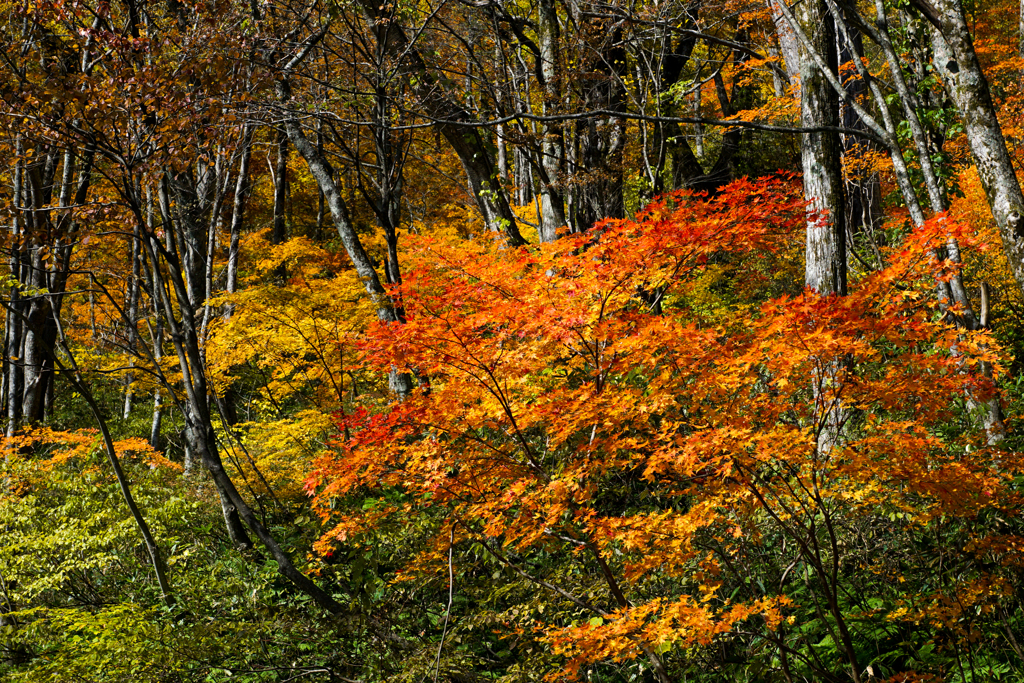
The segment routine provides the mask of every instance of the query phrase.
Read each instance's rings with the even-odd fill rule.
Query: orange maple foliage
[[[422,241],[401,291],[409,322],[372,328],[363,350],[379,372],[396,366],[419,377],[419,390],[376,415],[363,411],[341,418],[345,439],[319,460],[306,486],[330,529],[317,544],[322,553],[389,519],[441,511],[435,540],[407,571],[431,574],[446,562],[449,547],[473,541],[514,572],[565,599],[590,621],[537,625],[555,652],[565,655],[567,677],[593,662],[627,660],[706,644],[754,619],[770,634],[785,626],[792,599],[783,589],[750,596],[722,594],[722,567],[770,528],[798,546],[807,572],[816,573],[827,590],[836,590],[834,570],[848,551],[835,542],[839,521],[892,511],[913,528],[940,517],[972,518],[982,511],[1018,503],[1005,484],[1019,466],[1015,455],[990,453],[972,432],[943,437],[934,427],[949,419],[966,390],[983,396],[992,389],[977,364],[998,362],[990,337],[954,329],[935,314],[930,284],[952,266],[930,260],[930,248],[963,231],[946,219],[929,223],[889,256],[889,267],[862,279],[847,297],[820,297],[811,292],[772,298],[763,262],[799,238],[806,216],[789,180],[736,181],[712,199],[679,191],[656,202],[634,220],[606,221],[593,232],[537,247],[514,249],[487,242]],[[725,268],[760,305],[743,306],[703,324],[680,294],[710,268]],[[558,553],[603,581],[606,595],[577,594],[571,585],[531,573],[531,553]],[[951,600],[936,594],[929,619],[949,621]],[[620,487],[644,491],[644,508],[632,508]],[[822,431],[837,428],[841,435],[834,446],[822,446]],[[829,613],[841,634],[844,614]],[[378,503],[345,506],[346,497]],[[906,607],[892,619],[912,618]]]
[[[2,451],[8,463],[24,461],[30,463],[34,469],[43,474],[55,467],[64,466],[77,461],[87,461],[89,457],[102,449],[102,442],[98,430],[89,428],[70,431],[60,431],[45,427],[36,427],[22,430],[2,442]],[[134,436],[114,442],[115,451],[119,457],[134,459],[146,464],[151,469],[164,469],[172,473],[180,473],[183,466],[170,460],[154,449],[146,440]]]

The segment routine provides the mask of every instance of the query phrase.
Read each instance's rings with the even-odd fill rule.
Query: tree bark
[[[288,134],[284,127],[278,128],[277,151],[274,180],[275,188],[273,214],[273,227],[271,237],[271,244],[278,245],[284,243],[286,236],[286,221],[285,208],[287,200],[287,191],[288,183],[287,179],[288,145]]]
[[[306,162],[313,177],[323,192],[339,237],[367,292],[376,305],[378,318],[384,322],[399,322],[398,317],[371,259],[364,247],[350,220],[348,209],[334,176],[334,170],[324,155],[307,139],[296,117],[288,117],[284,124],[291,143]],[[278,82],[278,98],[283,103],[287,103],[291,97],[290,83],[283,79]]]
[[[241,135],[239,171],[235,186],[230,226],[229,245],[225,289],[230,294],[234,294],[237,289],[237,280],[240,234],[249,188],[249,167],[251,155],[253,129],[251,125],[246,124]],[[229,320],[235,307],[232,303],[225,304],[224,315],[225,320]]]
[[[20,288],[13,283],[9,291],[10,303],[6,316],[7,347],[5,351],[8,377],[6,437],[11,438],[19,427],[23,413],[22,406],[23,394],[22,327],[23,305],[20,299]],[[20,283],[22,275],[21,270],[20,244],[23,239],[24,226],[22,214],[18,207],[23,204],[23,162],[21,158],[23,144],[19,135],[15,143],[16,154],[13,178],[13,201],[14,207],[11,227],[12,245],[9,265],[12,281]]]
[[[847,287],[845,209],[841,160],[841,142],[837,132],[803,133],[801,149],[804,190],[812,214],[807,227],[805,284],[822,295],[834,294],[845,295]],[[800,61],[801,122],[804,127],[839,126],[839,97],[816,62],[807,55]],[[812,45],[808,47],[822,57],[833,74],[837,73],[837,57],[835,24],[824,0],[808,0],[799,6],[799,20]]]
[[[162,314],[182,371],[186,397],[179,405],[186,421],[185,438],[192,453],[216,452],[216,444],[207,441],[213,434],[203,356],[199,339],[197,308],[206,298],[206,269],[198,270],[197,265],[205,261],[206,243],[197,241],[204,233],[198,193],[191,177],[178,173],[173,184],[170,172],[161,173],[159,199],[166,244],[162,246],[151,231],[143,244],[150,262],[151,293]],[[253,545],[240,518],[237,506],[218,481],[214,478],[230,540],[238,547],[249,548]],[[180,322],[175,317],[176,311],[165,283],[161,260],[167,264],[166,274],[172,285]],[[172,186],[177,188],[175,205],[170,205],[168,189]],[[154,407],[154,430],[158,429],[158,417]],[[143,223],[140,207],[135,220]],[[201,243],[203,247],[202,255],[195,253]],[[139,208],[138,197],[133,197],[134,205]],[[192,257],[184,257],[192,250]]]
[[[979,65],[960,0],[942,0],[934,5],[939,14],[934,19],[931,32],[935,66],[964,124],[966,136],[994,219],[999,228],[1005,254],[1019,286],[1024,291],[1024,198],[996,114],[987,81]]]
[[[882,193],[879,173],[873,170],[865,172],[863,163],[857,162],[873,149],[870,142],[854,135],[844,135],[842,141],[843,167],[847,169],[844,180],[846,200],[845,226],[850,238],[849,248],[853,248],[854,235],[862,235],[871,239],[881,218],[881,203]],[[861,34],[847,22],[848,30],[837,34],[839,49],[839,65],[845,64],[859,58],[864,53]],[[843,127],[853,130],[865,130],[866,126],[852,107],[844,105],[841,109],[841,122]],[[848,99],[859,101],[868,95],[867,86],[862,79],[849,78],[845,82]]]
[[[540,241],[548,243],[557,239],[557,231],[566,225],[564,201],[560,187],[564,174],[564,141],[560,124],[549,122],[544,125],[540,168],[542,174]],[[557,110],[561,97],[561,69],[559,44],[560,34],[557,12],[553,0],[540,0],[538,7],[538,35],[540,71],[542,76],[543,110],[547,115]]]

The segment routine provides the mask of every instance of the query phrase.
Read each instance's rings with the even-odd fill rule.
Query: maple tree
[[[919,231],[888,268],[866,279],[846,298],[794,295],[745,306],[708,326],[693,325],[684,291],[717,259],[779,251],[801,223],[803,207],[782,183],[733,183],[711,202],[679,193],[650,208],[635,221],[604,223],[599,242],[590,236],[562,240],[553,248],[511,251],[478,244],[458,255],[448,245],[428,244],[402,288],[408,323],[379,327],[367,343],[381,369],[397,363],[424,376],[419,392],[379,414],[360,412],[343,419],[346,440],[319,461],[309,484],[332,527],[319,543],[324,552],[392,519],[441,509],[437,534],[407,571],[437,572],[455,547],[482,547],[498,562],[570,606],[574,625],[534,624],[546,641],[568,657],[567,675],[600,661],[647,657],[662,680],[672,680],[665,657],[753,630],[778,649],[785,671],[825,679],[841,677],[842,668],[814,658],[792,616],[799,607],[786,582],[808,585],[820,619],[818,637],[829,637],[855,681],[869,663],[851,634],[867,609],[880,621],[951,619],[879,591],[847,597],[841,572],[856,562],[877,562],[841,545],[842,527],[874,524],[871,519],[898,513],[906,530],[926,530],[939,519],[968,519],[1013,505],[1017,495],[1009,484],[1018,465],[973,443],[965,459],[959,445],[929,432],[950,415],[952,397],[986,388],[977,364],[989,358],[984,337],[966,339],[948,324],[929,319],[930,246],[945,239],[950,226],[937,222]],[[749,585],[726,596],[723,576],[769,536],[789,540],[795,558],[776,589]],[[554,555],[593,578],[583,586],[559,583],[534,570],[537,556]],[[817,444],[834,402],[850,407],[844,441],[828,452]],[[964,588],[960,610],[997,599],[1001,592]],[[756,278],[759,263],[739,258],[732,277]],[[338,498],[375,501],[338,517]],[[642,294],[657,291],[663,314],[652,314]],[[816,374],[813,370],[843,358],[840,374]],[[999,587],[1007,578],[980,574],[975,583]]]

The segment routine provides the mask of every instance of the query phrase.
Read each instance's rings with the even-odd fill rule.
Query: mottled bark
[[[512,181],[511,167],[509,161],[509,146],[506,134],[507,125],[503,124],[498,124],[495,129],[496,136],[497,156],[497,165],[499,177],[503,183]]]
[[[1024,198],[996,114],[987,81],[978,62],[971,35],[960,0],[941,0],[935,4],[919,1],[913,3],[929,21],[934,64],[962,120],[978,173],[995,222],[999,228],[1005,254],[1019,287],[1024,288]],[[980,415],[981,424],[989,444],[999,443],[1006,435],[998,396],[980,401],[969,394],[968,401]],[[981,324],[970,307],[970,300],[961,280],[958,276],[947,284],[949,297],[965,310],[956,318],[971,330]],[[959,247],[953,239],[946,248],[948,258],[960,263]],[[983,367],[983,371],[990,376],[992,371]]]
[[[154,450],[160,450],[160,437],[163,413],[162,398],[162,393],[159,386],[154,390],[153,397],[153,405],[149,438],[149,443]],[[153,346],[154,359],[158,364],[162,357],[163,333],[163,322],[158,320],[156,324],[152,342]]]
[[[216,256],[218,230],[221,224],[221,207],[231,179],[230,170],[226,169],[226,155],[218,145],[211,176],[212,192],[213,197],[209,205],[209,217],[207,222],[206,241],[204,256],[203,289],[203,299],[195,304],[203,306],[200,331],[200,342],[204,350],[203,355],[205,361],[205,349],[210,323],[214,314],[213,308],[209,302],[215,293],[214,272]]]
[[[801,47],[800,42],[786,18],[784,13],[779,4],[782,0],[768,0],[768,4],[776,30],[776,34],[779,46],[779,51],[783,59],[785,71],[788,76],[788,86],[793,87],[799,86],[800,81]]]
[[[126,318],[127,348],[130,358],[129,365],[134,367],[134,357],[137,351],[139,307],[141,291],[141,255],[140,251],[142,235],[137,222],[133,230],[133,238],[131,244],[131,260],[132,268],[128,288],[125,310]],[[134,395],[133,384],[134,374],[130,370],[125,377],[125,389],[122,417],[126,421],[130,416]]]
[[[805,198],[814,214],[807,224],[805,284],[821,294],[845,294],[847,289],[845,210],[841,161],[841,142],[837,132],[804,133],[801,147]],[[801,124],[806,127],[839,126],[839,99],[827,76],[813,59],[806,55],[800,61]],[[822,66],[836,74],[837,58],[835,26],[824,0],[808,0],[799,6],[799,21],[811,43],[803,48],[824,57]]]
[[[19,283],[33,292],[27,296],[18,292],[11,301],[19,319],[14,326],[19,335],[7,349],[10,356],[17,359],[17,369],[10,384],[19,391],[10,395],[15,404],[8,406],[9,430],[17,429],[19,418],[34,423],[44,420],[47,396],[51,395],[54,376],[52,352],[57,340],[55,316],[59,314],[70,268],[70,259],[75,240],[71,204],[80,205],[86,201],[91,179],[94,149],[90,144],[84,153],[82,166],[76,181],[76,155],[70,150],[60,151],[47,145],[37,149],[34,163],[24,165],[19,183],[18,237],[12,244],[12,271]],[[59,209],[50,208],[55,189],[59,187],[56,198]],[[57,169],[62,171],[60,182],[56,182]]]
[[[528,151],[519,147],[515,147],[513,155],[514,159],[514,167],[513,165],[516,203],[521,206],[526,205],[533,201],[535,193],[533,174]]]
[[[52,198],[57,154],[56,150],[36,147],[36,161],[25,166],[26,196],[30,210],[26,212],[26,227],[23,246],[21,283],[37,293],[25,297],[24,332],[22,355],[24,378],[24,393],[22,403],[23,416],[29,424],[42,421],[48,371],[51,367],[51,350],[56,342],[57,333],[53,318],[51,297],[43,293],[48,289],[46,266],[43,257],[50,247],[47,237],[51,227],[51,212],[47,208]]]
[[[1024,290],[1024,198],[996,114],[987,81],[979,65],[960,0],[942,0],[933,6],[938,12],[931,32],[935,66],[962,120],[978,173],[996,223],[999,228],[1005,254],[1019,286]]]
[[[23,336],[22,331],[23,304],[20,300],[20,290],[16,284],[12,284],[9,293],[9,304],[6,316],[7,345],[5,350],[7,382],[7,418],[6,435],[9,439],[19,427],[22,415],[23,379],[23,368],[21,354]],[[12,245],[9,266],[12,282],[19,282],[22,276],[20,254],[17,246],[23,238],[23,219],[18,206],[23,203],[23,163],[20,157],[24,147],[20,137],[15,142],[16,157],[14,163],[12,195],[14,202],[11,227]]]
[[[155,281],[151,272],[145,268],[144,250],[140,249],[140,261],[143,266],[146,278],[145,282],[150,303],[155,320],[152,330],[150,352],[155,367],[160,367],[163,350],[163,323],[155,287]],[[160,435],[163,413],[161,389],[159,383],[153,393],[153,405],[149,439],[149,443],[154,450],[160,450]],[[151,187],[147,184],[144,191],[145,195],[145,226],[146,240],[154,233],[155,226],[154,205]],[[144,246],[140,242],[140,248]]]
[[[1018,56],[1022,59],[1024,59],[1024,0],[1022,0],[1018,5]]]

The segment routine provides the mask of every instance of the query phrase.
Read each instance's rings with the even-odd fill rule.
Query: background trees
[[[619,678],[626,680],[971,680],[1015,676],[1020,665],[1017,440],[1001,416],[1019,403],[1020,296],[1017,76],[1018,37],[997,5],[695,2],[644,4],[540,1],[519,4],[468,1],[437,3],[9,3],[4,6],[3,111],[5,299],[2,399],[7,435],[0,507],[1,673],[15,680],[289,680]]]

